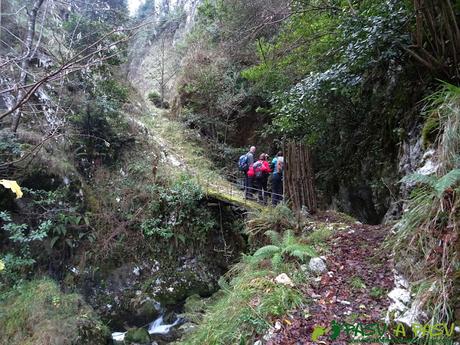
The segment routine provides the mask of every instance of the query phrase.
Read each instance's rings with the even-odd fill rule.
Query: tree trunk
[[[454,80],[458,82],[460,79],[460,30],[457,17],[454,8],[454,2],[451,0],[414,0],[415,22],[415,26],[414,39],[415,47],[410,49],[411,55],[428,67],[441,75],[448,80]]]
[[[312,214],[316,212],[317,208],[317,203],[316,194],[314,186],[314,175],[310,149],[301,143],[291,142],[286,142],[284,146],[285,165],[284,170],[284,184],[285,198],[294,211],[300,212],[304,206],[307,208],[308,212]]]
[[[26,37],[25,44],[25,48],[21,65],[21,71],[18,85],[19,87],[16,99],[16,103],[19,104],[22,100],[25,93],[22,87],[27,84],[28,74],[28,69],[30,60],[33,54],[33,43],[35,35],[35,31],[36,19],[38,12],[44,1],[45,0],[35,0],[32,8],[28,14],[27,32]],[[19,107],[13,114],[11,129],[14,132],[16,132],[20,121],[21,115],[21,111],[22,107]]]

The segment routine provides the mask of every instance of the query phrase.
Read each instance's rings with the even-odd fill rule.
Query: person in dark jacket
[[[273,171],[272,180],[272,203],[274,207],[283,200],[283,179],[284,159],[283,154],[280,150],[277,155],[272,162]]]

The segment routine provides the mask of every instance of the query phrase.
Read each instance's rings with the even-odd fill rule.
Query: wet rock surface
[[[105,277],[99,276],[92,280],[87,280],[87,284],[81,288],[86,298],[104,320],[108,321],[111,328],[121,330],[136,326],[141,326],[147,324],[159,316],[160,312],[160,305],[172,310],[180,306],[187,297],[195,294],[201,296],[210,296],[217,288],[217,281],[222,273],[220,268],[212,266],[202,258],[180,257],[177,267],[161,263],[156,260],[146,260],[141,263],[127,263],[108,272]]]

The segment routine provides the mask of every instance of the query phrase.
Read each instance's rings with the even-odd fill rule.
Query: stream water
[[[149,334],[152,335],[167,335],[172,329],[174,327],[179,324],[182,320],[180,318],[176,318],[172,324],[164,324],[164,315],[160,315],[159,317],[152,322],[146,326]],[[124,341],[125,336],[127,332],[112,332],[112,339],[115,341],[120,342]]]

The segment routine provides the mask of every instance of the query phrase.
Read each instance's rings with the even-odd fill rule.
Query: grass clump
[[[281,232],[285,229],[294,229],[298,227],[295,215],[285,204],[280,204],[274,208],[269,207],[253,210],[249,215],[249,219],[246,224],[246,231],[249,236],[249,242],[254,246],[266,244],[268,243],[265,233],[269,228],[275,232]]]
[[[383,297],[385,295],[386,291],[383,289],[379,287],[372,287],[369,293],[370,296],[377,299]]]
[[[291,309],[301,305],[303,298],[302,293],[294,287],[279,284],[274,281],[277,272],[266,269],[255,269],[252,264],[244,263],[233,270],[234,277],[229,283],[223,284],[224,295],[208,309],[203,321],[189,338],[185,339],[182,343],[186,345],[219,344],[245,344],[255,339],[257,335],[263,334],[271,325],[270,318],[281,316]]]
[[[364,282],[360,277],[357,276],[353,276],[350,282],[351,287],[356,290],[361,290],[366,288],[366,286]]]
[[[332,226],[325,224],[318,224],[313,231],[310,232],[306,237],[306,241],[311,244],[314,245],[322,245],[332,236],[334,232],[334,228]]]
[[[424,147],[427,147],[433,143],[436,137],[436,135],[439,129],[439,117],[436,116],[436,113],[431,113],[429,117],[426,120],[422,129],[422,140]]]
[[[67,344],[91,345],[106,344],[110,334],[108,328],[100,322],[91,308],[85,304],[79,295],[62,293],[56,283],[48,279],[41,279],[25,283],[6,295],[1,295],[0,318],[0,330],[1,334],[0,345],[33,345],[38,344],[42,345]]]

